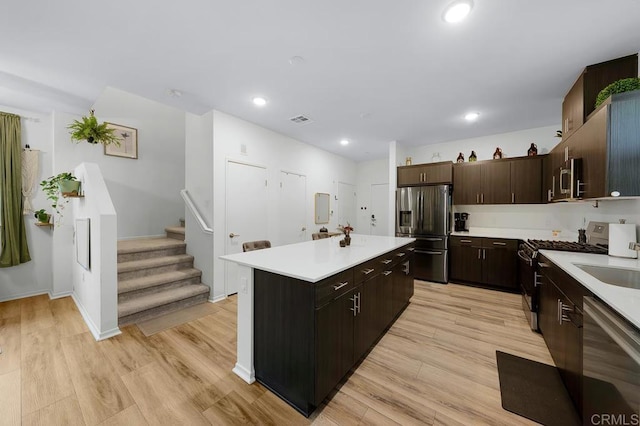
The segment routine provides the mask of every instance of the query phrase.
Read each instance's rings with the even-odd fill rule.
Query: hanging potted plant
[[[40,185],[47,198],[52,202],[52,207],[61,218],[62,215],[63,204],[59,201],[60,195],[64,196],[75,196],[79,195],[80,183],[74,175],[68,172],[64,172],[54,176],[50,177],[40,183]]]
[[[90,115],[87,117],[82,117],[82,120],[74,120],[74,122],[68,126],[72,141],[78,142],[85,141],[92,144],[96,144],[100,143],[106,146],[106,145],[115,144],[116,146],[120,146],[120,142],[114,133],[114,129],[108,127],[106,122],[99,124],[97,119],[94,114],[94,110],[90,110]]]

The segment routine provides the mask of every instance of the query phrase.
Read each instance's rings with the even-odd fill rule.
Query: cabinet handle
[[[486,258],[486,250],[484,249],[482,249],[483,253],[483,260],[487,259]]]
[[[515,195],[512,191],[511,196],[511,203],[514,204],[515,204]]]
[[[472,241],[473,240],[461,239],[460,242],[463,243],[471,243]]]
[[[585,186],[585,183],[580,181],[581,180],[577,180],[576,191],[576,197],[579,198],[581,197],[582,193],[584,193],[584,191],[581,191],[580,187],[583,186]]]
[[[383,271],[382,274],[386,276],[387,276],[393,272],[388,270],[387,271]]]
[[[548,195],[547,200],[548,202],[552,201],[552,191],[550,188],[548,191]]]
[[[550,266],[546,263],[540,262],[538,262],[538,266],[542,268],[547,268]]]
[[[481,204],[484,204],[484,193],[481,193]]]
[[[415,247],[411,247],[406,250],[409,251],[413,252],[415,249]]]
[[[409,262],[405,262],[403,265],[404,267],[403,272],[407,275],[409,275],[410,271],[410,264]]]
[[[405,253],[403,252],[399,252],[401,253],[397,253],[396,256],[401,257],[405,256]]]
[[[374,272],[375,269],[364,269],[366,270],[362,270],[361,272],[366,275],[370,274],[370,273]]]
[[[476,204],[480,204],[479,199],[479,193],[477,193],[476,196]]]
[[[386,260],[382,260],[381,263],[386,264],[384,265],[391,263],[392,261],[392,259],[384,259]]]
[[[344,287],[344,286],[348,285],[349,282],[348,281],[346,282],[342,282],[338,285],[333,285],[334,291],[340,290],[339,289]]]
[[[478,249],[478,259],[481,259],[481,249]]]
[[[557,301],[557,319],[558,323],[562,324],[561,317],[561,310],[560,306],[562,302],[561,301],[559,298]]]
[[[502,242],[493,242],[493,245],[502,246],[506,246],[506,243]]]
[[[540,280],[542,277],[542,275],[537,273],[538,272],[534,272],[534,287],[538,287],[542,285],[542,283]]]
[[[360,292],[358,292],[356,297],[357,301],[357,306],[356,304],[357,309],[357,313],[360,313],[361,309],[361,296]]]

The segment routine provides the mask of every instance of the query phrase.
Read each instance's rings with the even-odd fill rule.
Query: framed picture
[[[114,144],[104,145],[104,154],[106,155],[122,157],[134,159],[138,159],[138,148],[137,129],[124,126],[112,123],[107,123],[108,128],[114,129],[114,135],[120,140],[120,147]]]

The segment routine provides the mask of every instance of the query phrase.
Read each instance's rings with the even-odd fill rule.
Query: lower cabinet
[[[477,284],[512,291],[517,291],[517,252],[518,240],[490,238],[451,236],[449,248],[450,262],[450,281]]]
[[[539,311],[539,328],[566,387],[577,409],[578,413],[582,413],[583,389],[582,356],[583,338],[582,297],[591,294],[580,285],[580,284],[542,256],[539,265],[541,280]]]
[[[306,416],[314,410],[349,371],[369,350],[406,305],[413,294],[413,251],[411,246],[406,246],[315,284],[259,270],[254,270],[254,363],[256,379]]]

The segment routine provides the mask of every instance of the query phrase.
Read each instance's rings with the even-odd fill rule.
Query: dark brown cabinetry
[[[543,156],[535,156],[533,157],[521,157],[510,159],[492,160],[454,165],[453,194],[453,204],[459,205],[470,204],[530,204],[543,202],[542,192]]]
[[[563,380],[578,410],[578,414],[582,412],[582,372],[583,322],[582,317],[583,297],[592,294],[562,270],[542,256],[539,261],[540,277],[539,328]]]
[[[640,196],[640,169],[638,165],[640,154],[640,94],[636,91],[614,95],[589,116],[589,120],[575,132],[552,150],[549,156],[551,161],[547,164],[546,173],[548,199],[552,202],[569,198],[569,194],[563,194],[559,187],[561,167],[566,167],[566,161],[573,158],[580,160],[580,174],[576,182],[577,190],[574,198],[599,198],[613,196]]]
[[[450,280],[488,286],[513,291],[517,291],[517,240],[489,238],[451,236],[450,241]]]
[[[452,183],[452,162],[443,162],[424,164],[420,164],[409,166],[401,166],[397,168],[397,187],[415,186],[435,184],[448,184]]]
[[[581,127],[586,122],[589,115],[595,108],[595,103],[598,93],[608,85],[620,79],[634,77],[638,77],[638,55],[636,54],[588,66],[584,70],[565,97],[562,106],[563,122],[563,137],[566,139]]]
[[[309,415],[324,399],[360,358],[368,351],[407,303],[413,292],[413,245],[408,245],[314,284],[296,279],[260,270],[254,270],[254,363],[256,379],[304,414]]]

